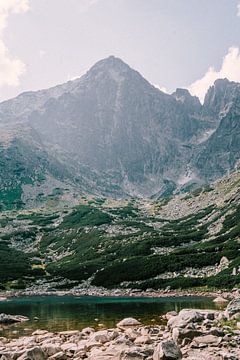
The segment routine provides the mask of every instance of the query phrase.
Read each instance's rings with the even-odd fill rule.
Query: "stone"
[[[0,324],[9,324],[21,322],[28,321],[29,319],[30,318],[20,315],[10,315],[2,313],[0,315]]]
[[[55,345],[50,343],[51,344],[46,345],[42,345],[42,349],[47,356],[50,357],[56,354],[57,353],[61,352],[61,350],[60,346]]]
[[[47,358],[47,356],[46,356],[41,348],[42,347],[35,347],[28,350],[22,355],[17,359],[20,360],[46,360]]]
[[[191,310],[183,309],[185,310],[181,310],[177,316],[170,318],[170,319],[167,324],[169,328],[180,327],[186,327],[189,323],[200,322],[204,320],[204,316],[199,312],[195,310]]]
[[[220,328],[212,327],[209,332],[210,335],[218,336],[219,337],[223,337],[224,335],[224,331]]]
[[[227,353],[221,353],[221,360],[239,360],[239,358],[233,354]]]
[[[180,349],[176,344],[174,341],[169,340],[167,341],[163,341],[159,343],[154,352],[153,356],[153,360],[178,360],[182,359],[182,354]]]
[[[235,319],[233,320],[237,319],[236,320],[240,319],[240,312],[238,312],[231,316],[231,319]]]
[[[121,360],[144,360],[149,357],[152,358],[153,352],[153,350],[151,349],[139,347],[134,348],[134,347],[129,350],[125,350],[122,355],[121,358]]]
[[[215,346],[218,346],[222,340],[223,339],[217,336],[213,335],[210,334],[210,335],[199,336],[194,338],[194,342],[199,345],[200,344]]]
[[[223,305],[229,302],[228,300],[222,297],[218,297],[214,299],[213,302],[217,304]]]
[[[153,342],[149,336],[147,335],[143,335],[138,337],[134,340],[134,343],[137,345],[147,344],[151,344]]]
[[[219,267],[222,269],[228,268],[230,262],[229,261],[227,257],[223,256],[220,261]]]
[[[225,313],[228,318],[232,317],[234,314],[239,313],[240,313],[240,297],[233,299],[228,305],[226,309]]]
[[[63,331],[59,332],[60,337],[62,335],[67,337],[75,335],[80,335],[80,331],[76,330],[73,330],[69,331]]]
[[[122,320],[117,324],[117,326],[118,328],[123,329],[130,327],[138,327],[142,324],[139,321],[134,318],[126,318]]]
[[[48,331],[47,330],[43,330],[39,329],[35,331],[31,334],[34,335],[44,335],[48,333]]]
[[[90,341],[97,342],[99,342],[103,344],[109,341],[110,341],[110,340],[107,330],[102,330],[104,331],[98,331],[94,333],[90,336]]]
[[[87,357],[87,359],[92,360],[118,360],[123,359],[121,356],[121,352],[117,350],[111,350],[102,351],[98,349],[96,349],[90,354],[91,355]],[[87,356],[83,357],[81,358],[86,358],[86,357]],[[79,359],[78,356],[77,359]]]
[[[177,316],[177,312],[175,311],[170,311],[166,313],[164,317],[168,320],[173,317],[176,316]]]
[[[70,352],[74,353],[77,349],[77,344],[73,343],[67,343],[69,342],[65,343],[62,345],[61,346],[61,350]]]
[[[172,334],[173,340],[179,343],[180,343],[186,338],[191,339],[191,341],[194,337],[201,336],[203,333],[200,331],[195,329],[181,328],[174,328],[172,332]]]
[[[83,331],[80,331],[84,334],[89,334],[95,332],[94,328],[88,327],[85,328],[81,330]]]

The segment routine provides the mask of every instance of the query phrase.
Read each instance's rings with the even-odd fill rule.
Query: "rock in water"
[[[218,304],[222,304],[220,305],[228,303],[228,300],[222,297],[218,297],[214,299],[213,302]]]
[[[20,322],[27,321],[30,319],[26,317],[21,315],[10,315],[2,313],[0,315],[0,324],[10,324]]]
[[[141,323],[137,320],[133,318],[126,318],[122,320],[117,324],[118,329],[119,328],[124,329],[131,327],[137,327],[141,325]]]
[[[182,354],[180,349],[176,344],[174,341],[168,340],[169,341],[164,341],[159,344],[155,350],[153,356],[153,360],[177,360],[182,359]]]

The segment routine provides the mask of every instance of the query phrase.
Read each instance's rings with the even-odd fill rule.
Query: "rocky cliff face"
[[[145,197],[166,195],[192,184],[197,184],[218,178],[235,167],[240,157],[239,124],[238,108],[240,85],[226,80],[219,80],[209,89],[203,107],[196,97],[192,97],[187,90],[179,89],[171,95],[164,94],[146,81],[141,75],[119,59],[112,56],[98,62],[81,78],[53,88],[36,92],[23,93],[16,98],[0,104],[0,126],[2,131],[0,141],[9,147],[20,138],[23,147],[26,139],[29,150],[34,153],[36,148],[56,166],[63,168],[63,175],[68,182],[84,191],[117,196],[137,195]],[[43,173],[49,173],[48,166],[43,166]],[[5,136],[6,132],[12,136]],[[58,180],[60,176],[54,175]],[[25,133],[22,137],[23,128]]]
[[[196,152],[194,166],[197,170],[199,175],[207,181],[215,180],[228,172],[233,170],[238,167],[240,156],[240,84],[228,81],[226,78],[222,80],[217,80],[214,85],[209,90],[205,99],[203,112],[212,118],[216,123],[216,129],[207,140],[200,145]]]

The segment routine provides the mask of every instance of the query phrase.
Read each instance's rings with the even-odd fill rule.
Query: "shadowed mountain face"
[[[164,94],[149,83],[137,72],[133,70],[121,60],[112,56],[97,63],[81,78],[53,88],[36,92],[23,93],[16,98],[0,104],[0,142],[4,148],[10,148],[14,141],[21,139],[22,147],[26,143],[31,152],[36,153],[35,148],[51,160],[51,166],[42,166],[42,171],[58,180],[70,182],[74,186],[84,191],[117,196],[136,195],[140,196],[165,195],[192,183],[200,183],[215,179],[229,170],[233,169],[240,157],[239,124],[238,108],[240,85],[226,80],[219,80],[209,90],[203,107],[196,97],[192,97],[187,90],[179,89],[171,95]],[[54,169],[61,167],[61,179]],[[27,150],[21,161],[28,161]],[[30,171],[27,177],[32,178],[34,174]]]

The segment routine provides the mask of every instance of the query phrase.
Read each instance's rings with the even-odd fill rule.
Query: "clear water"
[[[6,327],[0,326],[0,336],[14,337],[31,334],[36,329],[44,329],[55,332],[58,331],[81,329],[86,326],[90,326],[95,328],[114,327],[118,321],[126,317],[135,317],[145,324],[158,324],[162,321],[160,316],[168,311],[174,310],[179,311],[184,308],[215,309],[212,299],[204,297],[177,297],[161,298],[109,297],[91,297],[85,296],[81,297],[65,296],[37,296],[33,297],[26,297],[12,298],[6,301],[0,302],[0,313],[24,315],[31,319],[27,322]],[[33,319],[37,317],[39,320]]]

